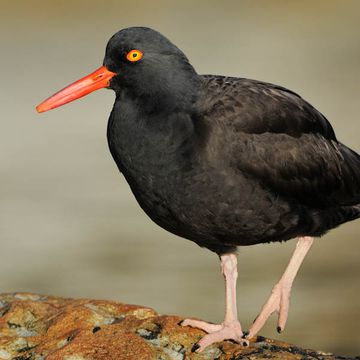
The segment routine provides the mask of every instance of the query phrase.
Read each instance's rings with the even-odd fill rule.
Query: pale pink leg
[[[279,282],[273,287],[272,292],[269,298],[262,308],[260,313],[255,320],[246,338],[254,337],[264,325],[272,313],[277,312],[279,315],[277,329],[279,333],[283,331],[287,320],[290,302],[290,295],[293,282],[300,267],[305,257],[313,243],[313,237],[301,237],[298,241],[294,252],[285,271],[282,276]]]
[[[189,326],[202,329],[208,333],[194,346],[194,351],[199,352],[203,351],[208,345],[225,340],[233,340],[244,345],[248,345],[248,342],[242,338],[243,334],[237,315],[236,294],[236,283],[238,274],[237,269],[237,260],[236,255],[231,253],[220,256],[221,262],[221,271],[225,278],[226,298],[226,303],[225,318],[222,324],[216,325],[197,320],[187,319],[180,324],[183,326]]]

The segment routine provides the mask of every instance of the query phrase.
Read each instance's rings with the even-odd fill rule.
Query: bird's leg
[[[237,267],[237,259],[235,254],[232,253],[228,254],[220,255],[222,273],[225,279],[226,297],[226,308],[224,321],[220,324],[212,324],[201,321],[189,319],[184,320],[181,324],[183,326],[189,326],[201,329],[208,333],[193,347],[194,351],[199,352],[203,351],[208,346],[214,343],[229,339],[229,340],[233,340],[244,345],[248,345],[247,341],[243,339],[243,334],[240,323],[237,316],[236,293],[236,283],[238,274]]]
[[[284,329],[287,320],[290,302],[290,296],[292,284],[301,265],[305,257],[313,243],[313,237],[301,237],[298,241],[294,252],[285,271],[280,280],[273,288],[270,296],[266,303],[264,304],[260,313],[255,320],[246,338],[250,338],[256,335],[263,326],[272,313],[276,312],[279,313],[277,330],[280,334]]]

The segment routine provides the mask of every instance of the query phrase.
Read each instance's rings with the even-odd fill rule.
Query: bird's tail
[[[353,196],[353,200],[356,201],[360,198],[360,155],[354,151],[343,144],[342,143],[339,149],[344,160],[345,167],[343,170],[349,182],[347,188],[352,192]]]
[[[359,204],[355,206],[353,206],[353,209],[357,214],[358,215],[353,218],[355,219],[359,217],[360,217],[360,204]]]
[[[311,234],[313,236],[321,236],[325,234],[329,230],[335,228],[340,225],[346,222],[360,218],[360,204],[352,206],[344,206],[318,210],[314,213],[312,218],[313,220]]]

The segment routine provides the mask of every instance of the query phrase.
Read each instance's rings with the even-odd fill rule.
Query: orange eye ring
[[[143,56],[143,54],[140,50],[134,49],[127,53],[126,57],[128,61],[133,62],[139,61]]]

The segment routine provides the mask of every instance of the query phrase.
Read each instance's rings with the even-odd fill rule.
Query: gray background
[[[340,140],[359,152],[360,36],[360,2],[355,0],[249,1],[59,1],[2,1],[0,5],[1,76],[0,195],[0,292],[27,291],[73,297],[105,298],[151,306],[160,312],[194,316],[216,322],[223,320],[223,283],[217,257],[208,251],[168,233],[153,224],[140,209],[112,160],[106,144],[106,123],[114,98],[113,92],[103,90],[62,108],[40,115],[35,113],[34,106],[57,90],[100,66],[108,38],[120,28],[136,25],[150,26],[165,34],[186,53],[198,72],[250,77],[280,84],[298,92],[324,113],[332,123]],[[275,331],[274,317],[261,333],[301,345],[344,354],[359,354],[360,292],[359,238],[360,222],[353,222],[336,229],[317,241],[305,262],[295,283],[288,327],[281,337]],[[261,245],[239,249],[238,314],[247,329],[286,264],[296,242],[292,241],[285,244]]]

